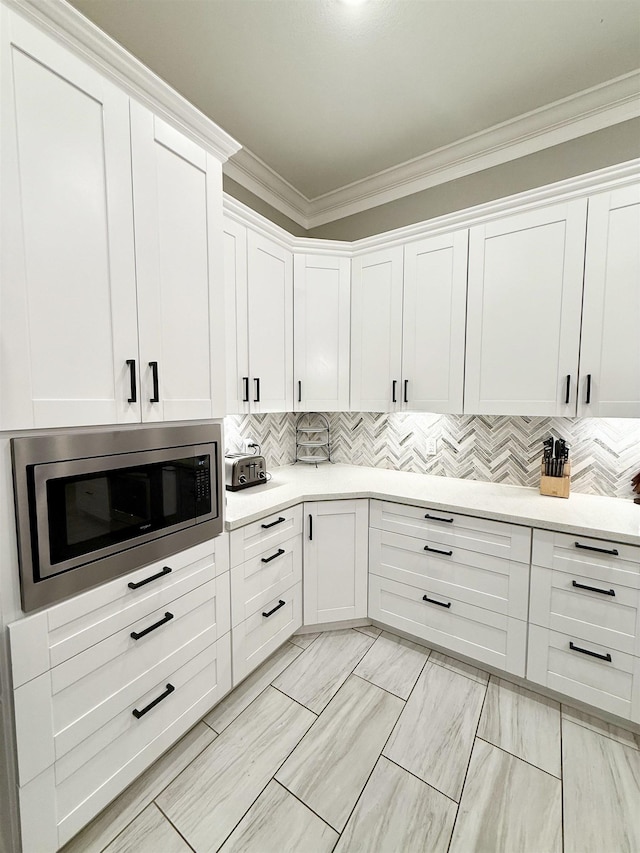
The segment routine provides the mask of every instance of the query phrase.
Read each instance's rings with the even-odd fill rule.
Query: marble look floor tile
[[[371,637],[377,638],[382,633],[382,629],[376,627],[372,625],[367,626],[360,626],[353,629],[367,635]]]
[[[640,733],[636,733],[601,719],[597,717],[563,704],[562,707],[562,717],[597,733],[615,740],[624,745],[636,749],[640,749]]]
[[[179,834],[154,804],[151,804],[128,826],[117,837],[105,850],[104,853],[160,853],[192,853],[190,848]]]
[[[485,693],[485,685],[428,660],[383,753],[392,760],[454,800],[459,801]]]
[[[177,776],[217,737],[215,733],[201,721],[187,733],[91,822],[63,847],[61,853],[99,853]]]
[[[424,851],[431,853],[446,853],[456,815],[456,804],[442,794],[381,756],[342,834],[334,853],[370,853],[374,851],[401,851],[405,853]]]
[[[308,648],[320,635],[320,633],[307,633],[301,634],[294,635],[290,638],[290,642],[294,644],[302,649]]]
[[[203,720],[219,734],[265,689],[266,689],[279,674],[302,653],[302,649],[286,642],[212,710]]]
[[[270,686],[184,771],[180,774],[156,800],[159,807],[197,853],[206,853],[217,850],[267,784],[280,765],[316,719],[313,714]]]
[[[561,781],[496,747],[478,739],[475,743],[450,847],[450,853],[544,853],[559,853],[562,849],[562,824]]]
[[[355,674],[406,700],[411,692],[429,655],[429,650],[409,641],[383,632],[376,640],[354,671]]]
[[[489,684],[477,735],[485,740],[557,777],[561,777],[560,712],[559,704],[538,694],[492,676]]]
[[[605,851],[640,851],[640,752],[564,718],[562,724],[564,813],[564,853],[601,853]]]
[[[273,682],[275,687],[316,713],[320,713],[326,706],[373,643],[374,639],[352,629],[323,633],[316,641]]]
[[[220,853],[310,853],[331,853],[339,836],[335,831],[278,783],[272,780],[221,848]]]
[[[430,661],[474,680],[481,684],[487,684],[489,679],[489,673],[472,665],[448,656],[433,650],[430,656]]]
[[[363,789],[384,745],[404,706],[402,700],[355,676],[350,676],[326,709],[277,773],[275,778],[339,832],[343,829],[358,797]]]

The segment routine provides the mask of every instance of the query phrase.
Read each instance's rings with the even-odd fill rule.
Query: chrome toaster
[[[243,489],[266,482],[267,476],[265,461],[263,455],[241,454],[226,454],[225,459],[225,481],[227,490],[234,491]]]

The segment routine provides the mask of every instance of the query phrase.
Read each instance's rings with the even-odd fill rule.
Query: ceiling
[[[407,180],[397,166],[421,157],[415,169],[424,174],[424,155],[462,159],[458,142],[472,136],[474,156],[508,140],[522,142],[522,124],[512,120],[534,110],[538,149],[557,142],[543,137],[550,124],[559,127],[558,112],[539,109],[561,99],[568,99],[567,115],[580,114],[573,136],[640,114],[640,97],[630,107],[629,86],[640,78],[628,74],[640,66],[640,6],[637,0],[375,0],[352,6],[341,0],[71,0],[71,4],[103,29],[242,144],[237,170],[228,172],[251,189],[251,171],[268,193],[269,187],[304,214],[314,201],[345,192],[341,188],[359,181],[368,192],[370,177],[390,169],[387,184]],[[622,75],[627,77],[583,99],[571,97]],[[626,112],[602,111],[623,94]],[[587,112],[593,122],[595,97],[600,125],[584,124]]]

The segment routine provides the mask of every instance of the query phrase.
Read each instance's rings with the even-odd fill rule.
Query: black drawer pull
[[[285,549],[279,549],[276,553],[271,556],[267,558],[261,558],[261,562],[264,563],[268,563],[285,553]]]
[[[255,387],[255,393],[254,402],[260,402],[260,378],[256,378],[254,379]]]
[[[404,388],[403,399],[404,403],[408,403],[408,388],[409,380],[404,379]]]
[[[452,523],[454,522],[454,518],[442,518],[433,516],[429,514],[425,514],[425,519],[434,520],[440,522],[448,523]]]
[[[615,596],[615,592],[612,588],[608,590],[596,588],[588,585],[581,584],[574,580],[572,582],[572,586],[579,589],[582,589],[611,596]]]
[[[269,617],[284,606],[286,602],[283,600],[279,600],[279,603],[273,609],[268,612],[264,613],[263,611],[262,616],[267,618]]]
[[[271,523],[267,524],[263,524],[260,526],[264,529],[268,529],[276,525],[285,521],[286,521],[285,517],[279,517],[277,520]]]
[[[397,393],[396,395],[397,380],[393,380],[392,383],[392,402],[395,403],[397,402]]]
[[[243,397],[242,402],[244,403],[249,402],[249,377],[243,377],[242,381],[243,383]]]
[[[158,361],[153,361],[148,363],[152,371],[153,391],[153,396],[149,400],[149,402],[154,403],[160,402],[159,393]]]
[[[433,548],[425,544],[424,549],[425,551],[439,554],[448,556],[452,556],[452,550],[447,550],[449,551]]]
[[[426,602],[435,604],[446,608],[450,608],[451,606],[451,602],[446,602],[448,603],[438,601],[430,598],[426,595],[424,595],[422,600]]]
[[[298,381],[298,402],[301,403],[302,399],[301,381]]]
[[[569,404],[570,400],[571,377],[571,373],[566,376],[565,402],[565,404]]]
[[[140,632],[131,632],[130,636],[135,640],[138,640],[154,630],[165,624],[170,621],[174,618],[173,614],[167,611],[162,619],[148,627]]]
[[[160,572],[145,579],[139,582],[129,582],[127,586],[131,589],[137,589],[172,572],[172,568],[165,566]]]
[[[576,548],[586,550],[617,556],[619,555],[618,549],[605,549],[597,547],[584,545],[576,541],[575,546]]]
[[[167,683],[165,691],[145,707],[141,710],[133,709],[132,714],[137,719],[139,719],[149,711],[175,691],[176,688],[171,684]]]
[[[586,395],[585,404],[590,404],[591,400],[591,393],[592,375],[588,373],[587,377],[586,388]]]
[[[130,370],[130,396],[128,399],[128,403],[133,403],[137,402],[136,372],[136,363],[134,359],[127,359],[126,362]]]
[[[571,650],[579,652],[608,662],[612,661],[611,653],[602,654],[576,646],[571,640],[569,646]]]

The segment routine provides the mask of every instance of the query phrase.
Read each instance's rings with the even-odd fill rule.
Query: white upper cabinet
[[[464,409],[465,413],[564,416],[575,416],[587,200],[580,199],[504,218],[470,229],[465,390]]]
[[[350,260],[346,258],[297,254],[294,258],[294,406],[296,411],[344,411],[349,409],[350,309]]]
[[[580,362],[580,381],[578,399],[578,414],[585,416],[618,417],[640,417],[640,186],[633,186],[589,198],[589,204]]]
[[[226,374],[227,413],[238,414],[246,414],[250,412],[249,391],[248,339],[247,316],[247,228],[225,215],[223,227],[224,252],[225,312]]]
[[[402,405],[405,410],[441,413],[462,413],[463,403],[468,231],[465,230],[409,244],[404,247],[404,286],[402,360]]]
[[[1,393],[0,429],[132,422],[141,420],[139,403],[133,401],[130,366],[138,357],[128,97],[82,61],[3,6],[2,37],[2,289],[0,293],[0,377]]]
[[[139,318],[142,417],[144,421],[204,419],[223,416],[225,411],[224,340],[222,262],[222,183],[220,162],[139,104],[131,102],[131,113],[134,211]]]
[[[395,411],[401,407],[401,393],[402,305],[403,293],[403,247],[394,247],[355,257],[352,262],[351,372],[351,410],[356,411],[369,411],[378,412]]]

